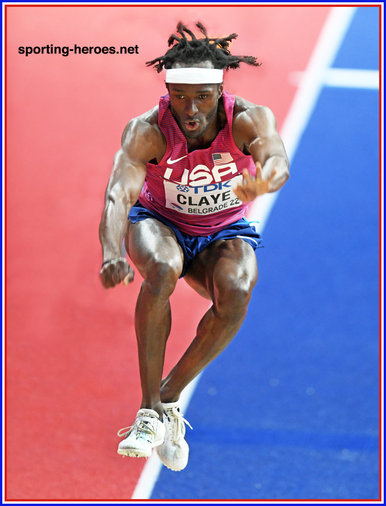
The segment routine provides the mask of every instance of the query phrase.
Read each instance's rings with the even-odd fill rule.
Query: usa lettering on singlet
[[[168,94],[160,98],[158,123],[166,139],[167,147],[165,154],[159,164],[148,164],[146,180],[139,199],[144,206],[159,213],[177,226],[181,231],[193,235],[208,235],[214,233],[239,219],[245,215],[247,206],[238,199],[232,189],[242,181],[242,171],[247,168],[251,175],[255,175],[255,165],[251,157],[241,152],[234,143],[232,132],[233,110],[235,97],[224,92],[223,99],[227,121],[223,129],[219,132],[209,148],[188,152],[186,140],[170,110],[170,103]]]

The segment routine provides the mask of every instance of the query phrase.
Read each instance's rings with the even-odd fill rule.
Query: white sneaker
[[[180,471],[187,466],[189,454],[189,447],[185,439],[185,422],[192,430],[192,428],[188,421],[184,419],[177,402],[172,403],[163,403],[164,413],[164,423],[166,427],[165,438],[164,443],[157,448],[157,453],[162,463],[168,468],[174,471]]]
[[[159,420],[159,416],[157,412],[151,409],[147,409],[143,408],[138,411],[134,424],[130,427],[122,428],[117,433],[119,437],[128,436],[120,442],[117,450],[118,454],[125,456],[138,457],[150,457],[153,448],[159,446],[164,442],[165,432],[165,425]]]

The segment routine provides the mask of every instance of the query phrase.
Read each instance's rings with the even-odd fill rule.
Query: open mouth
[[[184,122],[184,125],[187,130],[192,131],[196,130],[199,126],[199,121],[197,120],[189,120]]]

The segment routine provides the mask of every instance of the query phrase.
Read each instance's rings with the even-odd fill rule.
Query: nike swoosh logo
[[[173,160],[171,160],[170,156],[166,163],[169,164],[173,164],[187,157],[189,155],[185,155],[180,158]]]

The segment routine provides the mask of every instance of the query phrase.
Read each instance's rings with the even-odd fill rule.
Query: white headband
[[[215,84],[223,82],[223,69],[203,68],[176,68],[174,69],[166,69],[166,75],[165,82],[168,83],[195,84]]]

